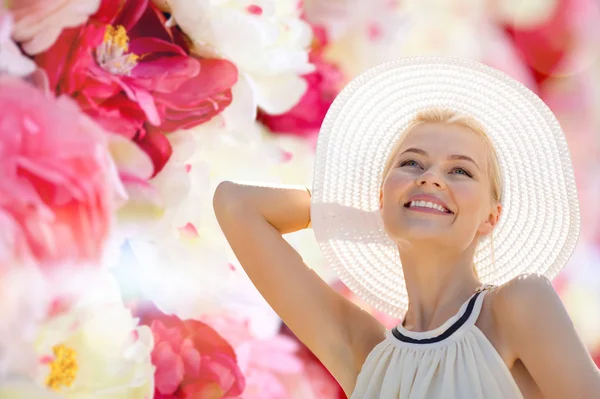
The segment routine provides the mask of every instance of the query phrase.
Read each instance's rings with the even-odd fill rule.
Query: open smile
[[[450,215],[454,213],[443,205],[436,202],[421,200],[414,200],[406,203],[404,207],[412,211],[427,213],[437,214],[444,215]]]

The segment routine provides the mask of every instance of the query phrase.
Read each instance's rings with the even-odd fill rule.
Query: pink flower
[[[518,26],[519,17],[509,22],[506,29],[513,39],[518,52],[533,71],[537,82],[541,84],[551,77],[575,74],[588,68],[598,54],[598,41],[600,29],[597,22],[600,15],[598,8],[598,2],[594,0],[564,0],[557,2],[547,2],[553,9],[546,18],[533,25]]]
[[[52,99],[28,84],[10,77],[0,77],[0,176],[0,241],[0,265],[31,260],[35,260],[45,265],[68,261],[95,261],[99,259],[108,233],[116,193],[122,194],[122,190],[107,149],[107,134],[89,118],[80,113],[76,105],[69,98]]]
[[[303,76],[308,85],[308,89],[297,104],[288,112],[278,115],[270,115],[261,110],[258,115],[258,120],[264,124],[273,132],[293,134],[306,137],[316,135],[332,102],[344,83],[344,78],[340,70],[335,66],[325,61],[322,53],[326,43],[325,31],[321,28],[313,26],[315,40],[310,56],[310,60],[316,67],[315,71]]]
[[[299,346],[297,357],[303,362],[303,372],[291,378],[286,378],[286,385],[291,392],[301,392],[301,395],[297,395],[291,396],[291,399],[299,398],[306,399],[346,399],[347,397],[342,388],[332,375],[311,351],[297,339],[290,329],[284,326],[281,333],[284,336],[297,342]],[[308,396],[308,392],[312,392],[312,396]]]
[[[10,2],[10,6],[16,21],[15,28],[13,34],[14,39],[22,44],[24,51],[29,54],[35,55],[47,50],[54,44],[63,29],[78,26],[86,22],[89,16],[95,13],[99,8],[100,0],[19,0]]]
[[[224,60],[203,59],[190,55],[187,48],[187,40],[179,30],[166,27],[166,19],[160,11],[146,0],[124,0],[120,2],[103,0],[99,10],[85,25],[64,31],[53,46],[46,52],[36,57],[38,64],[47,70],[52,88],[58,92],[73,96],[85,112],[94,118],[106,129],[134,140],[151,156],[154,164],[154,174],[159,172],[171,155],[171,146],[163,134],[180,129],[190,128],[207,121],[220,112],[231,102],[231,88],[237,79],[237,70],[233,64]]]
[[[208,316],[202,320],[212,327],[230,342],[236,352],[239,365],[246,378],[246,388],[244,392],[244,399],[277,399],[291,397],[291,393],[285,383],[286,379],[302,374],[304,370],[304,364],[298,357],[298,351],[301,345],[294,339],[287,336],[279,335],[268,338],[257,338],[252,336],[246,320],[242,317],[234,317],[226,315]]]
[[[237,364],[237,358],[229,343],[210,327],[202,322],[191,320],[182,321],[178,317],[165,315],[154,308],[141,310],[143,323],[149,325],[153,333],[155,344],[152,354],[152,362],[156,368],[155,375],[155,399],[173,399],[177,398],[202,399],[229,397],[235,397],[241,394],[245,386],[244,378]]]

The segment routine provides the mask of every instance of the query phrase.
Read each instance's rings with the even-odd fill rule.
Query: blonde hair
[[[503,186],[497,154],[490,139],[486,133],[482,125],[474,118],[468,115],[459,113],[450,109],[440,108],[432,108],[420,112],[411,120],[398,141],[394,145],[386,162],[383,173],[382,186],[386,176],[392,168],[395,160],[396,154],[408,135],[410,131],[420,124],[431,123],[460,126],[466,128],[480,137],[488,150],[488,155],[485,167],[490,180],[492,199],[499,203],[502,199]],[[495,259],[493,243],[493,235],[490,234],[491,245],[492,263],[495,263]],[[479,277],[475,265],[473,265],[474,274]]]

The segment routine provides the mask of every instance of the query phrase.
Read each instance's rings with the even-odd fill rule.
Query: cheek
[[[470,184],[459,184],[454,186],[452,190],[456,204],[457,204],[460,211],[463,215],[469,214],[475,217],[479,217],[480,212],[486,199],[486,195],[478,185]]]
[[[414,179],[404,173],[397,171],[392,171],[388,176],[385,181],[383,185],[384,198],[390,194],[396,197],[400,193],[406,191]]]

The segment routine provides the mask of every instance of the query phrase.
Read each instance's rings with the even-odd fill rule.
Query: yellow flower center
[[[50,373],[46,380],[46,385],[53,390],[58,391],[63,387],[71,387],[77,375],[78,370],[78,366],[76,358],[76,351],[62,344],[53,346],[54,359],[50,364]]]
[[[96,50],[96,59],[99,65],[104,69],[114,74],[121,75],[129,75],[132,69],[137,65],[138,55],[129,52],[129,38],[124,27],[120,25],[116,27],[107,24],[103,42]]]

